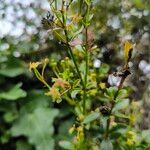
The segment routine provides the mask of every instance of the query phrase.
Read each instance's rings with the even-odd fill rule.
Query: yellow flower
[[[131,139],[127,139],[126,144],[129,145],[133,145],[134,143],[135,142]]]
[[[76,138],[77,142],[82,142],[84,139],[84,130],[83,126],[79,126],[76,130],[77,130],[77,134]]]
[[[101,89],[105,89],[106,88],[106,84],[102,82],[99,84],[99,85]]]
[[[130,124],[134,125],[137,119],[135,115],[134,114],[130,114],[129,117]]]
[[[127,137],[127,139],[126,144],[129,145],[133,145],[136,141],[136,133],[132,131],[128,131],[126,135]]]
[[[31,69],[35,69],[42,63],[38,62],[33,62],[31,63],[30,61],[29,67],[29,71],[33,70]]]
[[[77,14],[73,16],[72,17],[72,22],[75,24],[79,22],[82,18],[82,16],[78,14]]]
[[[45,64],[48,64],[49,63],[49,59],[47,58],[45,58],[44,61]]]

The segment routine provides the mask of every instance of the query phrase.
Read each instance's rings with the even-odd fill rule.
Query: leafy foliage
[[[46,149],[44,150],[54,149],[54,141],[52,137],[52,135],[54,131],[52,124],[53,123],[53,119],[58,115],[58,111],[54,109],[44,108],[38,108],[34,110],[33,113],[25,114],[15,123],[11,130],[13,136],[19,136],[23,135],[29,138],[29,143],[30,143],[36,146],[36,149],[39,150]]]
[[[0,149],[5,149],[30,150],[34,149],[41,150],[64,149],[77,150],[86,149],[96,150],[100,149],[105,150],[117,149],[121,150],[136,149],[147,149],[150,147],[149,138],[149,130],[143,130],[137,125],[141,122],[142,106],[142,101],[136,101],[141,99],[146,88],[148,79],[146,66],[142,70],[140,66],[141,61],[148,62],[148,48],[149,10],[149,6],[147,1],[138,0],[132,1],[121,1],[101,0],[101,2],[93,0],[63,1],[55,0],[50,2],[50,9],[47,1],[35,1],[34,3],[13,1],[13,2],[6,1],[1,2],[1,14],[2,25],[8,18],[7,24],[12,23],[13,27],[9,34],[0,31],[1,40],[0,47],[0,112],[1,116],[0,121],[1,125],[0,132]],[[29,64],[31,70],[35,73],[36,79],[28,69]],[[49,9],[47,16],[42,18],[47,10],[44,9]],[[15,14],[10,16],[10,10]],[[19,31],[19,26],[24,27]],[[131,56],[131,48],[133,48]]]

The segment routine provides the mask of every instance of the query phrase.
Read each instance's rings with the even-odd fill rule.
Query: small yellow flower
[[[130,114],[129,117],[130,124],[133,124],[131,125],[135,124],[135,123],[137,120],[136,116],[134,114]]]
[[[77,14],[73,16],[72,17],[72,21],[75,25],[77,23],[81,20],[82,20],[83,17],[81,15]]]
[[[84,127],[83,126],[79,126],[76,130],[77,130],[77,134],[76,139],[77,142],[82,142],[84,139]]]
[[[102,82],[99,84],[99,85],[101,89],[105,89],[106,88],[106,84]]]
[[[96,78],[96,73],[91,73],[91,77],[94,81]]]
[[[129,145],[133,145],[134,143],[135,142],[131,139],[127,139],[126,144]]]
[[[48,64],[49,63],[49,59],[47,58],[45,58],[44,61],[44,63]]]
[[[79,126],[77,129],[78,132],[83,132],[83,126]]]
[[[42,63],[38,62],[33,62],[31,63],[30,61],[29,67],[29,71],[33,70],[31,69],[35,69]]]
[[[133,145],[136,141],[136,133],[132,131],[128,131],[126,135],[127,137],[127,139],[126,144],[129,145]]]

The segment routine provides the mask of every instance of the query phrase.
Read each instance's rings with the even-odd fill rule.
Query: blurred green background
[[[69,139],[68,130],[72,124],[74,118],[72,116],[70,108],[67,109],[65,102],[61,105],[51,103],[51,98],[44,96],[44,90],[43,86],[34,76],[29,70],[29,62],[41,60],[46,57],[55,59],[58,61],[65,55],[65,51],[61,47],[59,43],[53,39],[52,35],[43,29],[41,24],[41,20],[46,14],[49,9],[49,5],[48,0],[1,0],[0,3],[0,150],[30,150],[34,149],[41,150],[46,150],[61,149],[55,143],[55,149],[53,144],[62,139]],[[150,0],[93,0],[94,16],[91,27],[93,29],[95,42],[98,46],[100,50],[94,59],[95,61],[99,60],[102,62],[107,63],[110,67],[110,74],[119,69],[118,66],[123,65],[123,42],[126,40],[130,40],[134,43],[136,43],[133,62],[130,63],[132,70],[132,74],[126,83],[134,88],[134,91],[131,98],[142,103],[144,112],[142,117],[137,126],[141,129],[150,129],[150,102],[149,100],[150,86],[149,82],[150,76]],[[49,70],[46,77],[49,81],[52,74],[51,70]],[[110,79],[109,84],[115,84],[115,79]],[[63,109],[65,105],[65,110]]]

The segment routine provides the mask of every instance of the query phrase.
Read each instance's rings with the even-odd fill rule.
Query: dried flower
[[[58,89],[54,87],[53,87],[46,93],[45,94],[45,95],[50,96],[51,96],[54,102],[60,103],[62,101],[61,98],[61,94],[60,94]]]
[[[30,61],[29,68],[30,72],[32,69],[36,69],[41,63],[42,62],[33,62],[31,63]]]
[[[55,82],[53,86],[57,88],[59,88],[59,87],[63,89],[68,88],[70,86],[68,82],[60,78],[56,79],[55,78]]]

